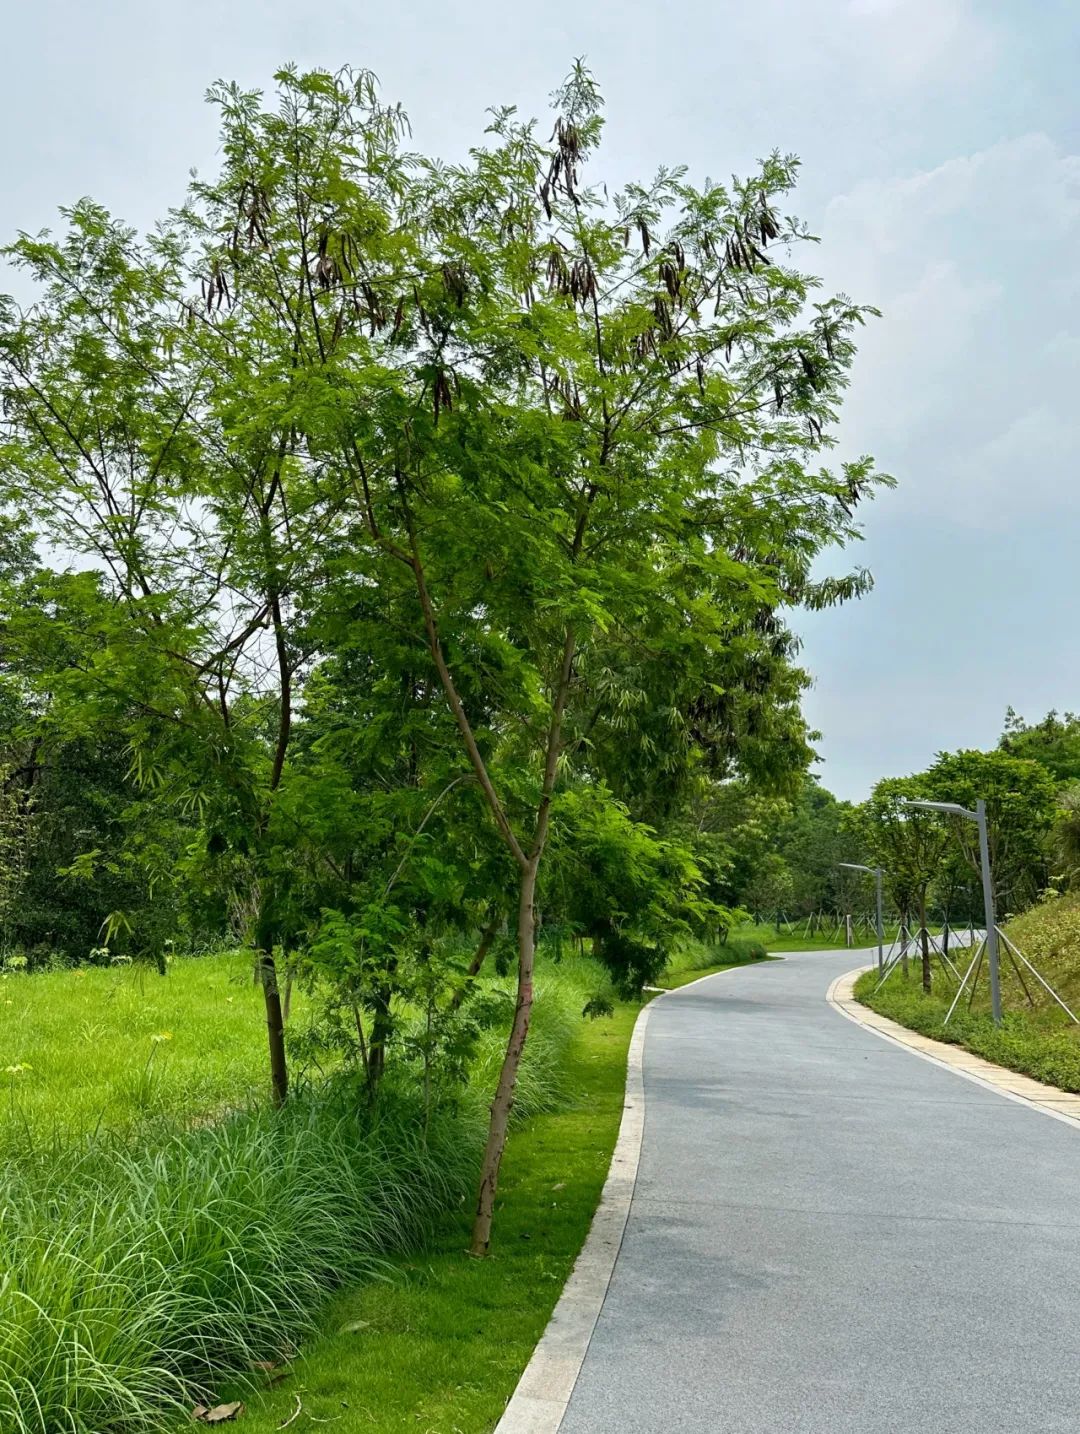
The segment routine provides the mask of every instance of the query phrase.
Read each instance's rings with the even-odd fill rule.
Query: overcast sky
[[[857,605],[800,621],[815,685],[806,706],[822,733],[823,781],[840,795],[859,799],[877,777],[921,769],[938,750],[995,742],[1007,703],[1034,720],[1051,707],[1080,709],[1080,96],[1080,7],[1075,0],[691,0],[578,0],[558,7],[478,0],[299,5],[292,0],[42,0],[7,8],[0,111],[5,157],[0,195],[0,236],[53,224],[56,206],[88,193],[134,224],[147,225],[182,193],[188,168],[213,168],[216,130],[202,94],[218,76],[264,86],[280,64],[370,67],[411,115],[416,146],[452,157],[479,136],[487,106],[508,101],[538,115],[575,55],[585,54],[607,94],[606,174],[642,179],[661,162],[687,162],[697,178],[745,171],[769,149],[795,150],[805,161],[797,208],[824,241],[810,258],[829,285],[885,312],[863,343],[841,433],[844,450],[873,453],[900,485],[867,510],[866,540],[853,555],[876,574],[876,592]]]

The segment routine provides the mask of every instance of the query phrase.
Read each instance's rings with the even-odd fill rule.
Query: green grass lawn
[[[261,989],[253,984],[251,959],[241,952],[172,961],[164,978],[147,965],[0,975],[0,1090],[5,1108],[0,1115],[0,1150],[19,1137],[74,1137],[99,1129],[123,1133],[147,1121],[165,1118],[182,1125],[199,1120],[260,1094],[265,1086],[266,1042]],[[304,997],[295,993],[292,1018],[304,1016]]]
[[[613,1016],[585,1023],[573,1041],[565,1068],[572,1097],[564,1110],[536,1117],[512,1134],[504,1161],[491,1257],[478,1263],[465,1255],[470,1209],[461,1209],[422,1255],[396,1261],[388,1280],[363,1286],[335,1300],[325,1320],[324,1332],[271,1390],[253,1398],[236,1390],[223,1392],[248,1399],[244,1427],[251,1434],[272,1434],[302,1404],[294,1429],[315,1428],[304,1416],[338,1420],[337,1429],[475,1434],[494,1428],[546,1324],[585,1237],[607,1173],[622,1114],[627,1046],[640,1006],[620,1002]],[[674,987],[708,974],[708,970],[683,968],[665,973],[660,983]]]

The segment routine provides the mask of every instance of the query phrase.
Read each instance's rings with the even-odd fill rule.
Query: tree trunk
[[[361,1010],[358,1004],[354,999],[351,1003],[362,1066],[366,1079],[369,1074],[369,1061],[367,1045],[364,1034]]]
[[[288,1091],[288,1072],[284,1040],[284,1023],[275,962],[270,948],[259,951],[259,972],[263,991],[268,1035],[272,1096],[273,1103],[277,1108],[284,1104]]]
[[[920,935],[921,951],[922,977],[922,987],[925,993],[929,994],[931,990],[932,980],[929,939],[927,928],[925,892],[921,892],[919,898]]]
[[[501,912],[496,910],[482,932],[478,946],[467,969],[466,981],[454,994],[450,1003],[450,1011],[456,1011],[460,1008],[471,983],[479,973],[496,936],[501,919]]]
[[[367,1061],[368,1096],[374,1101],[385,1070],[386,1056],[386,1047],[392,1031],[392,1020],[390,1007],[391,992],[388,984],[377,987],[372,1001],[373,1015]]]
[[[284,1020],[274,950],[278,934],[273,915],[273,904],[265,889],[261,889],[259,906],[254,933],[255,959],[255,976],[262,986],[268,1038],[272,1104],[280,1108],[285,1102],[288,1092],[288,1070],[284,1036]]]
[[[523,869],[519,898],[518,921],[518,989],[514,1016],[495,1095],[490,1108],[489,1131],[482,1164],[476,1211],[469,1254],[482,1258],[488,1252],[498,1179],[520,1065],[529,1027],[533,998],[533,972],[535,949],[535,919],[534,902],[539,855],[535,855]]]

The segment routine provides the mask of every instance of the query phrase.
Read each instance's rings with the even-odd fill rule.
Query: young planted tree
[[[417,979],[447,1025],[465,1003],[506,920],[507,858],[486,818],[479,791],[460,761],[457,732],[427,654],[386,588],[357,581],[329,557],[331,579],[309,626],[322,656],[306,685],[292,766],[278,799],[280,820],[293,828],[294,888],[309,919],[300,964],[332,988],[330,1004],[352,1016],[346,1038],[363,1069],[371,1099],[377,1095],[392,1044],[401,1045],[399,1014],[415,1007]]]
[[[953,840],[943,853],[930,888],[930,895],[935,905],[942,913],[944,924],[942,943],[943,955],[948,956],[954,925],[957,921],[982,924],[977,915],[982,909],[982,896],[978,873],[972,866],[959,841]]]
[[[924,779],[912,777],[883,779],[876,784],[862,811],[865,838],[874,864],[882,866],[884,878],[902,913],[908,912],[913,901],[919,918],[923,990],[930,992],[932,984],[930,949],[927,925],[927,892],[937,873],[952,836],[947,825],[936,813],[905,805],[907,799],[929,796]]]

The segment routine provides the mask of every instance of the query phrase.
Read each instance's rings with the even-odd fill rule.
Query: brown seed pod
[[[468,289],[467,275],[463,265],[459,263],[445,263],[441,270],[444,286],[459,308],[463,305]]]

